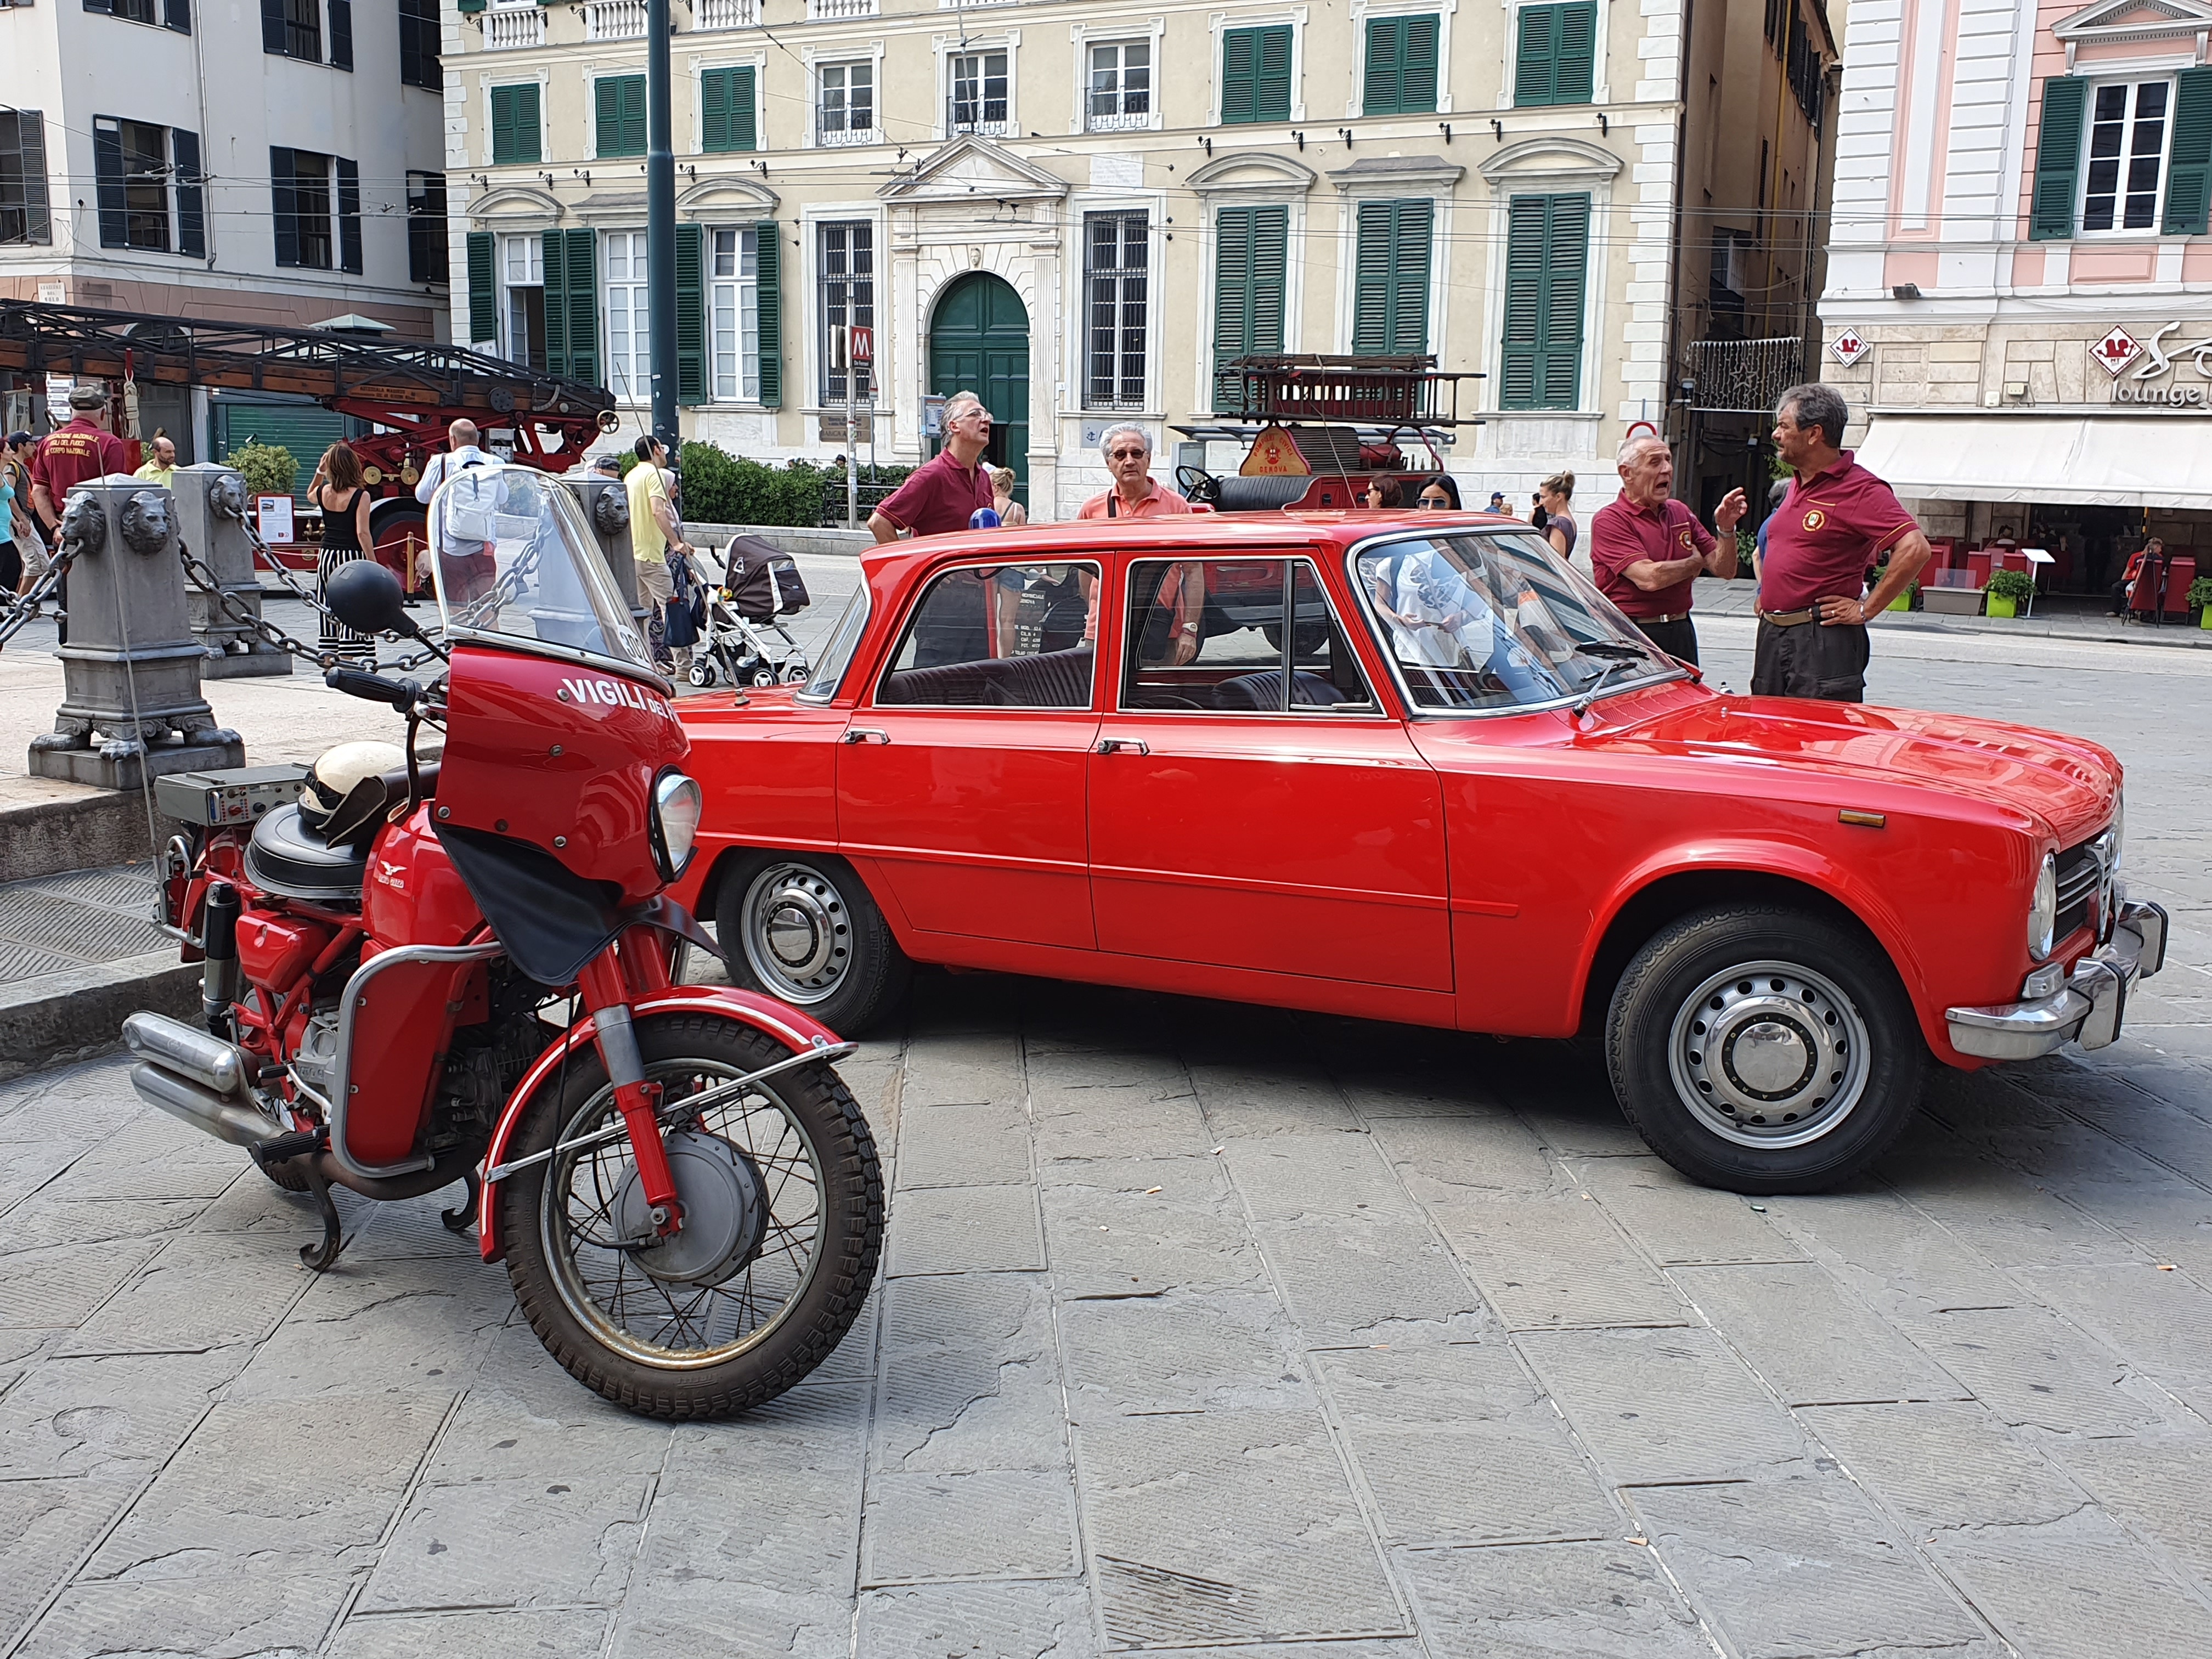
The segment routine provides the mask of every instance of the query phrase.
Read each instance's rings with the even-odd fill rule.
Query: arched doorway
[[[987,272],[970,272],[949,283],[936,301],[930,331],[930,391],[940,396],[967,389],[980,395],[995,419],[986,459],[994,466],[1012,466],[1019,480],[1015,497],[1028,506],[1029,328],[1026,310],[1016,290],[1002,278]]]

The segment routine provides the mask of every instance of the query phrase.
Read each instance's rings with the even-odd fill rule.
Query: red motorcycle
[[[422,639],[389,571],[362,560],[332,578],[326,600],[348,628],[420,640],[447,663],[431,686],[341,666],[328,683],[406,715],[407,744],[345,744],[320,758],[297,803],[170,843],[163,906],[190,961],[204,959],[204,1028],[145,1012],[125,1022],[134,1086],[151,1103],[246,1150],[279,1186],[313,1196],[325,1231],[301,1258],[327,1269],[343,1246],[332,1185],[377,1200],[407,1200],[465,1182],[468,1202],[444,1219],[458,1233],[477,1224],[483,1258],[501,1261],[545,1347],[579,1380],[633,1411],[677,1419],[720,1417],[761,1404],[802,1379],[832,1351],[863,1307],[880,1250],[884,1201],[870,1129],[832,1065],[854,1048],[793,1008],[738,989],[672,983],[684,942],[716,951],[696,921],[663,893],[688,864],[703,798],[680,768],[689,743],[572,495],[532,469],[489,466],[459,475],[431,506],[443,645]],[[442,757],[416,758],[423,725],[444,729]]]

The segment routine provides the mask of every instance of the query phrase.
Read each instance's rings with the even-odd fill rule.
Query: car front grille
[[[2053,936],[2054,943],[2064,939],[2090,921],[2092,903],[2104,879],[2105,862],[2100,854],[2101,835],[2060,854],[2057,860],[2057,916]]]

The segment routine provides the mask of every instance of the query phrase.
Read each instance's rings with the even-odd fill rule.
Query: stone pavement
[[[763,1654],[811,1659],[1024,1659],[1170,1647],[1207,1659],[1557,1659],[1559,1656],[2192,1655],[2212,1651],[2212,903],[2201,813],[2212,661],[2191,652],[1884,629],[1875,644],[1877,696],[2064,724],[2115,746],[2130,766],[2130,876],[2175,908],[2174,953],[2111,1050],[1936,1081],[1912,1133],[1873,1180],[1822,1198],[1747,1200],[1686,1187],[1627,1132],[1591,1061],[1577,1050],[975,975],[923,975],[905,1024],[846,1065],[890,1165],[890,1248],[863,1323],[810,1382],[747,1420],[672,1431],[604,1407],[544,1357],[494,1269],[437,1226],[438,1203],[346,1206],[351,1243],[320,1279],[295,1265],[311,1218],[227,1148],[138,1103],[112,1060],[0,1086],[0,1655]],[[1749,622],[1711,616],[1700,625],[1713,678],[1742,684]]]

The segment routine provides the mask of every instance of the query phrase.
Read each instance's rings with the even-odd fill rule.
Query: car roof
[[[899,578],[915,568],[947,559],[991,554],[1007,562],[1066,561],[1078,543],[1088,552],[1141,551],[1149,544],[1166,544],[1182,550],[1194,548],[1225,557],[1255,555],[1285,541],[1331,542],[1341,546],[1397,532],[1433,532],[1443,525],[1470,529],[1529,529],[1525,520],[1482,511],[1389,510],[1176,514],[1134,519],[1073,520],[1038,526],[965,531],[884,544],[861,556],[870,584]]]

